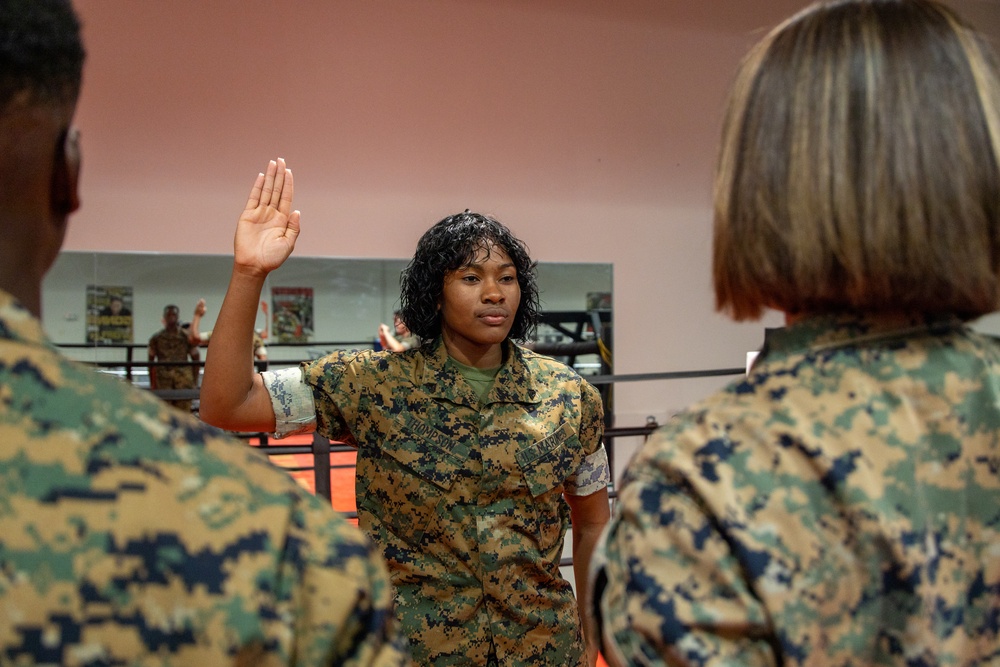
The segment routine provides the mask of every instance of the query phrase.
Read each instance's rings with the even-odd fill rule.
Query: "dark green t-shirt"
[[[448,363],[453,365],[462,376],[473,388],[481,405],[488,394],[501,367],[499,366],[488,369],[482,369],[466,365],[456,361],[454,358],[449,357]]]

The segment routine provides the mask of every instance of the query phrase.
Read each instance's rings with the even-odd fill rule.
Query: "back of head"
[[[768,307],[794,314],[844,311],[955,314],[969,319],[997,308],[1000,198],[1000,89],[996,64],[985,42],[947,8],[931,0],[840,0],[817,3],[780,25],[752,50],[740,68],[730,96],[715,184],[714,280],[717,306],[739,320],[757,318]]]
[[[480,251],[490,252],[492,248],[499,248],[508,255],[514,265],[521,294],[520,302],[509,336],[517,340],[528,338],[535,329],[539,305],[536,278],[536,263],[530,259],[526,246],[495,218],[467,211],[446,217],[430,228],[420,239],[413,258],[401,276],[401,308],[399,313],[410,331],[424,340],[433,339],[442,332],[438,306],[442,295],[445,274],[470,264]]]
[[[0,167],[0,287],[14,295],[24,306],[37,315],[40,310],[40,285],[43,276],[55,259],[64,239],[67,218],[79,205],[77,188],[80,162],[78,134],[71,130],[71,122],[80,88],[84,57],[79,22],[68,0],[0,0],[0,155],[4,155]]]
[[[69,0],[0,0],[0,109],[6,110],[13,100],[20,95],[26,96],[25,103],[36,104],[52,103],[56,105],[73,104],[79,94],[84,56],[79,23]]]

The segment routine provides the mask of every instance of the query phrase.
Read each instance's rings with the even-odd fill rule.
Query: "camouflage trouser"
[[[174,389],[193,389],[195,385],[190,368],[185,366],[175,366],[173,367],[159,368],[156,370],[157,376],[157,388],[165,390]],[[188,413],[192,411],[193,399],[184,399],[182,400],[167,400],[168,403],[182,411]]]

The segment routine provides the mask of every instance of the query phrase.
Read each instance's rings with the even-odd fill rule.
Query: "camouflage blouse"
[[[995,665],[1000,656],[1000,347],[994,339],[974,333],[957,320],[878,322],[870,319],[816,318],[772,332],[749,375],[672,419],[642,447],[627,469],[613,520],[595,554],[594,573],[605,653],[611,664],[678,665]]]
[[[569,367],[511,344],[491,390],[482,406],[468,383],[448,362],[446,347],[439,341],[407,352],[339,352],[304,366],[305,380],[312,388],[320,433],[359,447],[356,487],[360,524],[382,546],[397,593],[397,609],[418,664],[486,664],[494,657],[499,665],[579,665],[586,660],[573,590],[558,570],[570,516],[563,494],[588,495],[607,487],[609,472],[602,441],[602,405],[598,392]],[[303,429],[302,413],[314,408],[291,408],[301,376],[284,383],[265,372],[279,420]]]
[[[392,607],[391,586],[383,563],[363,534],[251,449],[123,382],[67,360],[45,339],[38,320],[0,291],[0,635],[0,665],[409,665]]]
[[[191,359],[197,360],[199,356],[198,346],[190,343],[186,330],[178,329],[172,332],[166,329],[160,330],[150,338],[148,346],[149,354],[158,361],[164,362],[185,362]],[[196,386],[195,377],[192,373],[192,367],[188,365],[156,365],[155,370],[160,388],[165,389],[171,389],[192,388]]]

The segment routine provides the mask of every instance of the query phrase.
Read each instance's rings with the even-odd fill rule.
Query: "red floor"
[[[354,489],[354,465],[356,461],[356,452],[331,452],[331,470],[330,474],[331,490],[331,503],[334,509],[343,512],[356,512],[356,505]],[[277,465],[288,468],[312,467],[313,461],[311,454],[291,454],[287,455],[271,455],[270,459]],[[315,494],[314,472],[310,469],[302,471],[290,471],[291,476],[304,488]],[[299,435],[286,438],[279,441],[270,441],[271,445],[309,445],[312,441],[312,435]],[[607,663],[599,656],[596,667],[607,667]],[[332,466],[349,465],[352,467],[338,468]],[[355,518],[352,523],[357,523]]]

